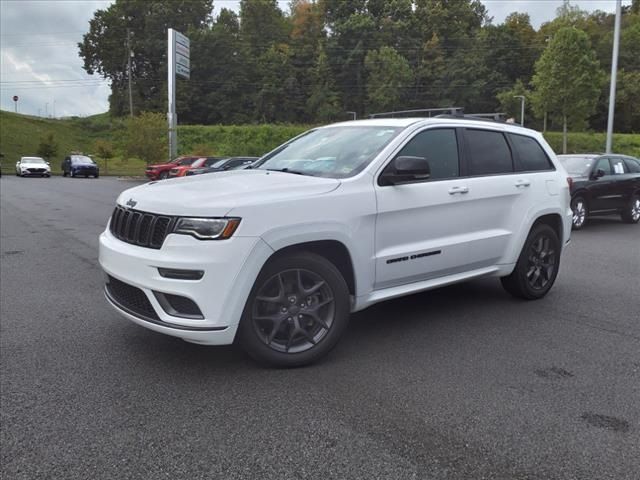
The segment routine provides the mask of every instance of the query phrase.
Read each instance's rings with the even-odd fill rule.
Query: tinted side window
[[[505,173],[513,172],[513,164],[510,150],[504,135],[500,132],[467,129],[466,134],[469,164],[469,175],[483,175]]]
[[[604,171],[606,176],[607,175],[611,175],[612,173],[611,166],[608,158],[600,158],[597,163],[594,169],[594,172],[600,169]]]
[[[414,156],[423,157],[428,160],[431,171],[431,175],[430,179],[439,179],[454,178],[459,176],[459,166],[458,147],[456,133],[454,129],[431,129],[419,133],[408,142],[402,149],[397,156]]]
[[[509,134],[512,143],[518,157],[518,162],[517,171],[532,171],[553,170],[553,167],[548,157],[538,142],[534,139],[523,135]]]
[[[626,160],[625,158],[625,162],[627,166],[627,170],[631,173],[640,173],[640,163],[636,160],[627,158]]]

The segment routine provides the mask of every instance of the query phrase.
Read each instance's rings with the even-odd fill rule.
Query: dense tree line
[[[277,122],[314,123],[350,118],[349,111],[361,116],[380,111],[418,108],[460,106],[468,112],[504,112],[519,117],[519,105],[513,95],[527,96],[527,117],[541,128],[545,118],[555,128],[570,116],[570,128],[585,127],[602,130],[606,124],[607,98],[614,16],[603,12],[588,14],[566,2],[554,20],[534,29],[527,14],[514,12],[500,25],[493,24],[480,0],[291,0],[289,13],[281,10],[276,0],[241,0],[239,13],[224,8],[212,19],[213,0],[118,0],[106,9],[97,11],[79,48],[87,71],[111,79],[110,112],[115,115],[128,114],[126,31],[131,38],[134,111],[166,111],[166,31],[170,26],[188,35],[191,40],[191,80],[178,82],[177,101],[179,122],[192,124]],[[632,5],[624,8],[616,125],[618,131],[640,131],[640,0],[634,0]],[[558,108],[558,88],[544,83],[544,77],[555,71],[554,62],[580,62],[583,70],[578,96]],[[578,45],[571,54],[564,52],[562,45]],[[564,65],[571,81],[571,65]]]

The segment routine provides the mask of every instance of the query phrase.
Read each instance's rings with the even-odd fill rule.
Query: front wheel
[[[578,196],[571,200],[571,208],[573,213],[572,220],[572,230],[579,230],[583,228],[586,222],[588,211],[586,202],[583,197]]]
[[[632,196],[627,204],[621,214],[622,219],[625,223],[629,223],[631,224],[640,222],[640,195],[632,195]]]
[[[169,174],[169,172],[168,171],[164,171],[159,174],[159,178],[160,180],[164,180],[168,178]]]
[[[517,262],[514,270],[509,276],[501,278],[502,284],[506,291],[517,297],[529,300],[539,299],[545,296],[554,284],[559,269],[561,248],[560,241],[555,231],[549,225],[541,224],[534,227],[529,234]]]
[[[248,354],[257,361],[280,367],[295,367],[313,363],[328,353],[337,343],[347,326],[350,312],[349,291],[344,279],[336,267],[323,257],[309,252],[302,252],[280,257],[270,262],[260,273],[248,298],[238,330],[239,342]]]

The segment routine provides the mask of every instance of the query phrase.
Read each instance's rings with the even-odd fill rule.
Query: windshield
[[[72,163],[77,164],[94,165],[94,163],[92,159],[86,156],[73,156],[75,157],[71,157]]]
[[[588,173],[594,161],[594,157],[576,156],[559,156],[558,158],[569,174],[580,176],[586,176]]]
[[[21,162],[27,163],[42,164],[47,163],[42,158],[38,157],[26,157],[21,159]]]
[[[264,158],[256,168],[332,178],[344,178],[352,176],[364,169],[375,157],[402,129],[398,128],[379,126],[337,126],[313,130],[292,141],[276,149],[274,153]]]

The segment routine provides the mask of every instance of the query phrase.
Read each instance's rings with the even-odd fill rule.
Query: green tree
[[[127,67],[128,52],[126,47],[128,30],[130,37],[134,107],[134,111],[164,111],[166,102],[167,52],[167,28],[174,28],[186,34],[189,30],[205,28],[211,24],[212,0],[117,0],[107,8],[97,10],[89,23],[89,32],[83,36],[83,41],[78,44],[80,56],[84,63],[83,68],[90,74],[97,74],[111,81],[110,112],[115,115],[122,115],[128,112]]]
[[[521,99],[515,96],[525,96],[525,118],[531,118],[529,113],[531,109],[531,92],[527,90],[525,86],[521,80],[517,80],[513,87],[498,93],[497,98],[500,104],[500,111],[505,113],[509,117],[515,118],[519,124],[521,121]]]
[[[582,125],[595,111],[603,79],[603,75],[586,33],[573,27],[566,27],[559,30],[554,36],[549,45],[535,65],[535,74],[532,82],[539,102],[543,102],[550,113],[554,114],[561,119],[563,127],[563,153],[566,153],[567,127],[569,122],[575,125]]]
[[[382,111],[402,107],[403,103],[412,84],[413,74],[408,61],[392,47],[383,47],[378,50],[370,51],[365,58],[365,67],[368,75],[367,84],[367,104],[369,112]]]
[[[340,112],[339,96],[336,90],[332,72],[325,51],[321,50],[318,57],[317,63],[311,73],[311,88],[306,103],[307,117],[323,123],[330,121],[335,120]]]
[[[95,155],[99,158],[103,159],[105,163],[105,174],[108,174],[108,161],[114,156],[115,150],[113,145],[110,141],[102,139],[97,139],[94,144]]]
[[[58,145],[55,140],[53,133],[49,133],[44,137],[42,138],[40,142],[37,150],[37,154],[49,162],[53,156],[57,155]]]
[[[142,112],[140,115],[126,120],[126,133],[125,148],[128,155],[142,159],[148,164],[152,162],[158,162],[166,159],[168,154],[167,123],[164,115],[159,113],[147,112]]]

